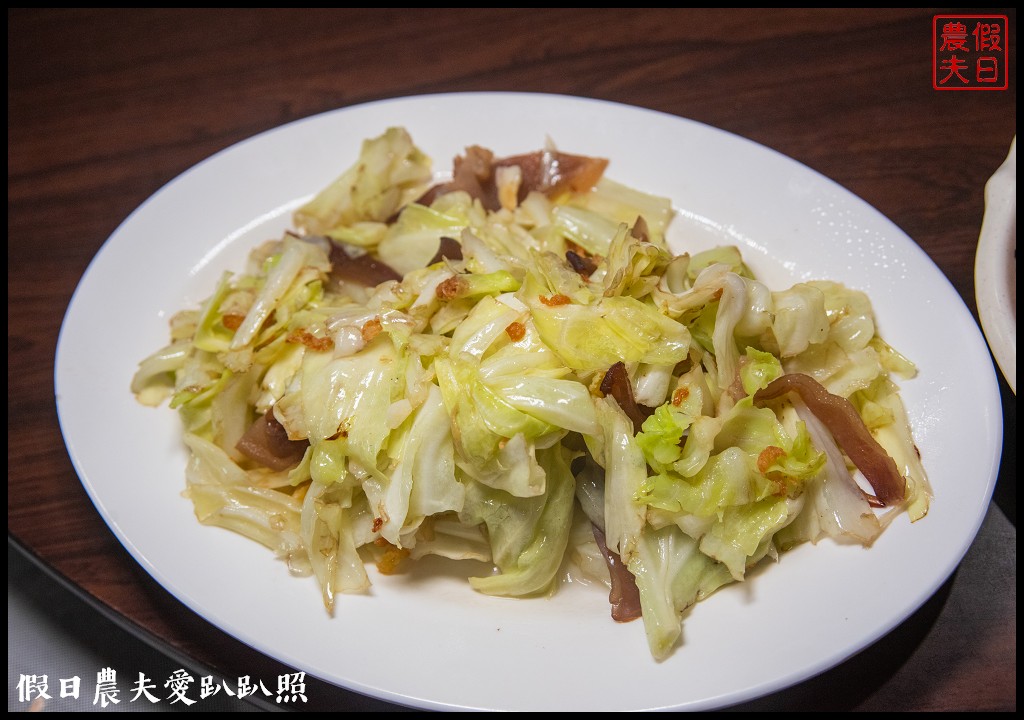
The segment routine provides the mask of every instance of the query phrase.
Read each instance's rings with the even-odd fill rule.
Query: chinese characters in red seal
[[[1008,35],[1009,29],[1007,15],[935,15],[933,19],[933,87],[937,90],[1005,90],[1008,86]]]

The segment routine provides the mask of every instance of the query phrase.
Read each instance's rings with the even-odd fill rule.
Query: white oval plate
[[[172,181],[133,213],[107,241],[82,279],[64,320],[56,358],[56,401],[67,446],[83,484],[111,529],[142,566],[176,597],[212,623],[274,658],[330,682],[382,699],[425,708],[606,710],[722,707],[776,691],[829,669],[881,637],[923,604],[954,570],[980,527],[996,479],[1002,433],[998,386],[982,336],[958,294],[920,248],[884,216],[835,183],[772,150],[696,122],[627,106],[569,97],[519,94],[453,94],[384,101],[319,115],[272,130],[221,152]],[[870,293],[883,336],[919,365],[919,378],[903,384],[903,394],[936,497],[928,517],[912,526],[901,516],[870,550],[828,542],[797,548],[744,584],[727,587],[687,613],[681,647],[664,663],[652,660],[640,622],[620,625],[610,621],[606,593],[596,587],[565,585],[552,599],[512,600],[476,595],[449,564],[391,577],[376,577],[372,595],[340,598],[335,618],[327,617],[313,580],[292,578],[265,548],[227,531],[199,525],[182,493],[186,458],[176,412],[139,406],[128,389],[137,362],[167,342],[167,318],[208,296],[223,269],[239,269],[253,244],[279,234],[297,203],[330,182],[355,160],[361,140],[402,124],[442,170],[466,145],[481,144],[505,155],[539,148],[550,135],[564,151],[608,157],[610,178],[671,198],[681,212],[671,236],[678,251],[735,242],[756,272],[775,288],[814,277],[839,280]]]

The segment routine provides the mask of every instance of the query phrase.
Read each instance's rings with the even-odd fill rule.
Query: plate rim
[[[1015,281],[1016,264],[1015,255],[1016,189],[1016,136],[1004,161],[985,184],[985,210],[976,254],[975,269],[975,296],[982,328],[992,353],[1011,390],[1016,394],[1016,310],[1015,298],[1011,299],[1005,275],[1008,266],[1013,268]]]

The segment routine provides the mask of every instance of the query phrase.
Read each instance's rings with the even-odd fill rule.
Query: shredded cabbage
[[[200,522],[239,532],[273,549],[295,573],[314,574],[331,613],[342,593],[365,592],[372,580],[364,565],[375,561],[380,573],[400,572],[405,562],[429,555],[492,565],[494,572],[468,579],[479,593],[520,597],[554,592],[567,556],[586,574],[609,581],[602,552],[613,554],[635,582],[652,655],[664,659],[680,641],[683,610],[796,543],[829,537],[869,545],[900,510],[918,520],[928,512],[930,489],[893,376],[913,377],[915,366],[879,337],[868,296],[834,282],[805,282],[773,291],[756,279],[735,246],[673,256],[664,239],[673,214],[670,201],[599,177],[605,165],[584,162],[586,180],[564,176],[551,150],[501,161],[475,146],[457,161],[453,180],[432,189],[431,161],[399,127],[364,142],[357,163],[294,214],[297,231],[255,249],[246,273],[225,273],[201,307],[174,316],[170,344],[141,362],[130,389],[146,405],[169,401],[180,413],[190,454],[186,490]],[[760,403],[757,394],[782,375],[805,374],[851,407],[906,480],[905,497],[881,512],[830,428],[798,396]],[[358,282],[367,260],[389,267],[400,280]],[[254,442],[283,463],[267,468],[245,450]],[[342,277],[334,270],[345,257],[353,263]],[[608,389],[618,376],[630,386]]]

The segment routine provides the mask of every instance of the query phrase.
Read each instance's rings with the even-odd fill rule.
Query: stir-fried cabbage
[[[426,554],[492,564],[494,572],[468,580],[481,593],[521,597],[553,592],[567,556],[585,573],[615,584],[616,619],[640,607],[653,655],[663,659],[678,642],[683,610],[796,543],[830,537],[869,545],[901,509],[915,521],[926,514],[931,493],[893,376],[912,377],[915,367],[879,337],[868,297],[827,280],[772,290],[756,279],[734,246],[674,256],[664,241],[673,210],[668,200],[603,179],[605,161],[546,151],[501,160],[477,146],[456,160],[452,181],[433,186],[430,161],[403,129],[393,128],[363,144],[357,163],[294,214],[297,231],[255,249],[246,273],[224,275],[203,306],[174,316],[170,344],[142,362],[130,388],[146,405],[169,401],[181,414],[190,455],[186,492],[200,521],[239,532],[273,549],[295,573],[314,573],[332,613],[340,594],[367,590],[367,561],[387,574]]]

